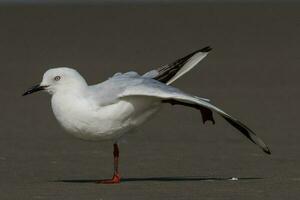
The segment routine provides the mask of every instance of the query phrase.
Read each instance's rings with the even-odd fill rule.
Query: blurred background
[[[0,199],[163,199],[298,199],[300,180],[299,113],[299,84],[300,4],[295,1],[160,1],[27,1],[7,1],[0,2],[0,71],[1,90],[0,163]],[[194,69],[173,85],[192,94],[211,99],[213,103],[247,124],[268,144],[273,154],[269,157],[249,142],[221,118],[215,115],[216,124],[203,124],[198,110],[167,106],[153,119],[140,128],[135,134],[129,135],[121,143],[121,170],[124,180],[119,186],[93,184],[96,179],[110,178],[112,174],[112,147],[110,143],[92,143],[79,140],[65,133],[53,116],[50,104],[50,96],[42,93],[21,97],[22,93],[30,86],[41,81],[43,73],[50,67],[65,66],[76,68],[91,85],[103,81],[117,72],[135,71],[142,73],[171,62],[195,50],[211,44],[213,51]],[[227,181],[227,177],[239,177],[240,181]]]

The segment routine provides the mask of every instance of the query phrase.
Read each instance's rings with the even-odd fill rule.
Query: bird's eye
[[[55,76],[54,79],[56,81],[58,81],[62,78],[59,76]]]

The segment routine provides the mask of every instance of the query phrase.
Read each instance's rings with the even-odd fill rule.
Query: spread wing
[[[200,110],[202,114],[203,108],[205,113],[208,113],[208,120],[213,120],[212,115],[209,113],[215,112],[222,116],[227,122],[237,129],[252,142],[258,145],[264,152],[269,154],[271,153],[269,149],[263,141],[263,140],[258,137],[253,131],[241,122],[207,101],[205,99],[194,96],[189,95],[183,92],[178,89],[171,86],[166,85],[158,81],[151,79],[144,79],[140,84],[128,86],[123,92],[118,95],[119,98],[123,98],[137,96],[146,96],[154,98],[161,99],[162,103],[181,104],[181,105],[193,107]],[[202,119],[205,120],[205,117]]]

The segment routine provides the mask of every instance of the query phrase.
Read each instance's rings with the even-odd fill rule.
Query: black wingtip
[[[199,50],[199,52],[209,52],[213,49],[209,46],[207,46]]]
[[[262,150],[269,155],[271,155],[271,150],[270,152],[269,148],[264,149]]]

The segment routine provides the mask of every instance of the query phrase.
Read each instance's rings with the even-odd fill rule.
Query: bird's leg
[[[118,168],[119,154],[119,150],[117,142],[116,144],[115,142],[113,146],[114,148],[113,154],[114,156],[114,173],[112,179],[102,180],[96,182],[98,183],[109,184],[113,184],[120,183],[121,178],[119,172]]]
[[[114,149],[113,153],[114,157],[114,173],[113,178],[115,178],[119,181],[117,182],[120,182],[120,176],[118,167],[119,159],[119,150],[118,145],[116,142],[114,145]]]

